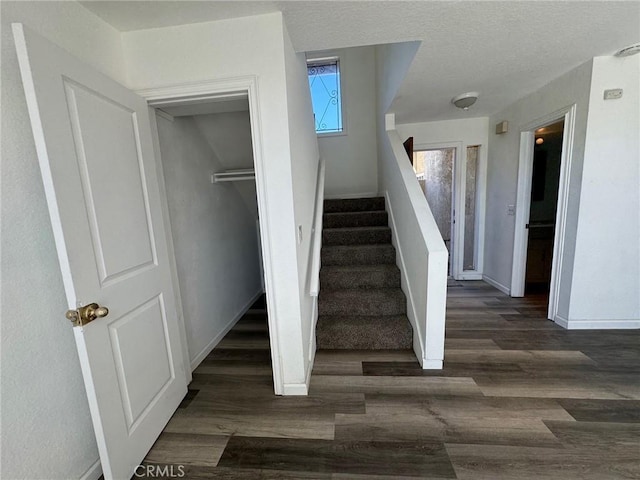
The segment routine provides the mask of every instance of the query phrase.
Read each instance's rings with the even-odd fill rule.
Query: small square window
[[[313,61],[309,61],[307,65],[309,83],[315,120],[315,129],[318,134],[335,133],[343,132],[342,102],[341,91],[341,84],[339,62],[340,61],[336,58]]]

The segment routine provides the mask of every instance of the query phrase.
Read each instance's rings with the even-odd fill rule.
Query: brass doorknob
[[[108,308],[99,306],[97,303],[92,303],[74,310],[68,310],[64,316],[72,322],[74,326],[80,326],[85,325],[98,318],[101,318],[107,316],[109,312]]]

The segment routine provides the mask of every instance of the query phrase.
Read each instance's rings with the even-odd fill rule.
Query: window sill
[[[338,132],[316,133],[316,134],[318,138],[331,137],[342,136],[346,136],[347,134],[346,130],[342,130],[344,131]]]

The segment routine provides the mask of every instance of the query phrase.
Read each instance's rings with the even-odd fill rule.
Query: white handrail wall
[[[397,263],[402,273],[402,288],[407,297],[409,319],[414,329],[414,350],[424,369],[441,369],[443,364],[444,349],[448,253],[432,213],[417,180],[394,124],[394,118],[388,118],[389,130],[383,131],[379,143],[380,169],[380,180],[387,202],[393,234],[393,241],[398,253]]]
[[[325,175],[325,163],[322,157],[319,160],[319,169],[317,177],[316,193],[314,211],[314,219],[313,221],[311,253],[308,284],[309,286],[309,294],[314,297],[318,296],[320,289],[320,283],[319,279],[321,264],[322,228]]]

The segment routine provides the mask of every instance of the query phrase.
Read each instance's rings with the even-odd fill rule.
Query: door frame
[[[267,198],[267,188],[265,176],[266,168],[262,147],[263,144],[258,89],[258,78],[252,75],[240,77],[215,79],[198,82],[135,90],[135,93],[143,97],[151,108],[204,101],[214,99],[237,98],[239,94],[248,96],[253,152],[262,253],[262,263],[267,301],[267,307],[273,375],[274,393],[281,396],[284,391],[277,316],[274,309],[275,301],[273,286],[273,264],[271,253],[269,212]],[[180,319],[184,329],[184,318],[180,311]],[[157,151],[158,161],[161,152]]]
[[[555,321],[558,313],[559,293],[562,277],[562,266],[564,254],[571,168],[573,157],[576,111],[576,103],[562,108],[539,118],[525,125],[520,128],[520,146],[515,219],[513,261],[510,293],[512,297],[524,297],[528,238],[528,232],[526,226],[529,220],[535,132],[539,128],[564,120],[564,124],[559,185],[553,253],[549,299],[548,318]]]
[[[414,144],[413,152],[433,150],[449,149],[453,148],[455,150],[452,176],[452,210],[451,214],[454,221],[451,231],[452,236],[451,241],[449,265],[452,279],[460,280],[463,274],[462,269],[462,261],[461,256],[464,252],[463,248],[464,242],[464,232],[463,223],[458,220],[464,217],[464,181],[465,169],[461,162],[461,157],[463,150],[463,141],[449,142],[427,143]]]

